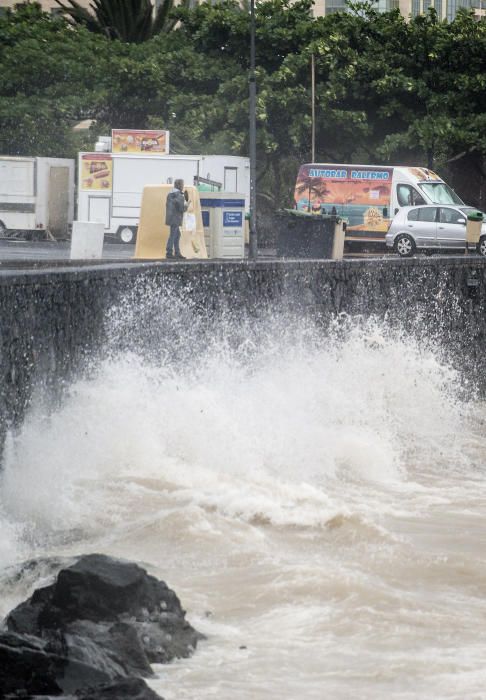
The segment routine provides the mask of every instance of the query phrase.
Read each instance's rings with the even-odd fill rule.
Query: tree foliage
[[[476,22],[468,12],[460,12],[452,24],[440,21],[434,11],[406,22],[398,11],[380,14],[368,3],[351,4],[350,11],[313,19],[311,0],[263,0],[257,4],[257,105],[259,197],[273,207],[288,203],[299,163],[310,161],[311,133],[310,66],[313,53],[316,67],[316,159],[322,162],[403,163],[429,165],[448,175],[453,174],[464,198],[475,205],[486,205],[466,190],[471,181],[486,183],[486,23]],[[97,134],[114,127],[171,129],[171,145],[176,152],[248,154],[248,123],[249,13],[235,1],[225,0],[217,5],[179,6],[172,10],[173,31],[155,33],[148,41],[129,40],[121,34],[92,31],[86,26],[73,26],[66,18],[48,16],[34,3],[24,4],[0,19],[0,151],[9,154],[46,155],[74,155],[78,145],[71,126],[82,119],[95,119]]]

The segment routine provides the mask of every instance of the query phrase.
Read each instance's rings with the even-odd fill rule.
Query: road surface
[[[24,265],[30,261],[35,262],[61,261],[70,259],[70,242],[52,242],[48,241],[32,242],[0,239],[0,263],[11,263],[16,261]],[[112,243],[105,243],[103,249],[103,260],[127,260],[134,256],[135,245]],[[259,249],[258,254],[259,259],[276,258],[276,249]],[[383,257],[383,254],[371,253],[354,253],[345,255],[346,258],[372,257]],[[386,257],[398,257],[394,254],[388,253]]]
[[[19,241],[0,239],[0,262],[5,261],[49,261],[70,260],[70,242],[51,242],[47,241],[35,242]],[[103,249],[103,259],[127,259],[133,257],[135,245],[122,244],[105,243]]]

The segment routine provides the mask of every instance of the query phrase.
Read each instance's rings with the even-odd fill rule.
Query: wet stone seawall
[[[213,261],[178,263],[156,262],[127,262],[78,265],[40,265],[35,268],[0,267],[0,446],[8,429],[19,427],[32,401],[41,396],[52,405],[58,400],[74,375],[88,371],[94,358],[102,352],[107,340],[106,318],[109,311],[119,305],[118,315],[137,316],[136,305],[142,303],[148,289],[166,289],[180,298],[190,300],[193,313],[203,314],[208,324],[222,314],[252,317],[269,308],[305,314],[325,325],[340,315],[378,318],[411,333],[436,339],[454,362],[472,372],[480,385],[486,387],[483,357],[486,328],[486,261],[474,255],[411,259],[379,259],[347,260],[342,262],[310,260]]]

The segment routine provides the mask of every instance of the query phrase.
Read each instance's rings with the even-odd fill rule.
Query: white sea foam
[[[277,524],[320,525],[338,512],[347,512],[345,483],[393,484],[404,480],[404,454],[411,451],[422,458],[438,450],[451,451],[463,412],[447,391],[455,376],[410,340],[387,338],[379,328],[352,331],[345,341],[320,347],[313,344],[275,348],[273,342],[247,367],[226,348],[219,354],[214,346],[176,372],[169,366],[154,366],[131,354],[102,362],[94,377],[74,383],[61,409],[48,415],[37,405],[17,437],[9,439],[1,485],[3,506],[11,520],[23,524],[35,539],[54,532],[104,527],[126,517],[121,496],[131,478],[154,479],[184,500],[243,519],[259,516]]]

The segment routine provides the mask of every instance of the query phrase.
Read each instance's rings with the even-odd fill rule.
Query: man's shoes
[[[172,254],[174,253],[167,253],[166,251],[166,259],[172,259],[185,260],[186,258],[182,254],[178,253]]]

